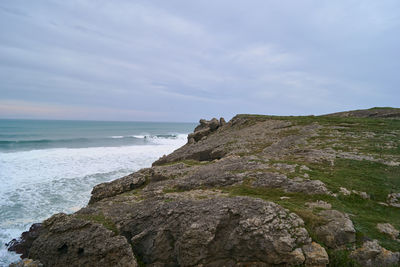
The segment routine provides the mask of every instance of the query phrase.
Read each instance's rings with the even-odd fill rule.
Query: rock
[[[356,110],[343,112],[339,112],[325,115],[323,116],[336,117],[346,117],[365,118],[372,118],[370,117],[379,118],[400,118],[400,113],[399,109],[387,108],[371,108],[373,109]]]
[[[23,232],[21,236],[20,240],[13,239],[10,243],[7,244],[7,246],[9,251],[13,251],[19,254],[21,254],[21,257],[24,258],[28,257],[29,252],[29,248],[30,248],[33,242],[39,235],[42,228],[42,224],[40,223],[35,223],[30,227],[29,231]]]
[[[24,259],[14,263],[12,263],[8,266],[11,267],[43,267],[43,264],[39,261],[34,261],[31,259]]]
[[[326,209],[331,209],[331,204],[321,200],[319,200],[315,202],[306,202],[305,205],[309,207],[311,209],[317,208]]]
[[[90,204],[105,198],[114,196],[134,189],[138,188],[146,183],[147,179],[150,175],[151,169],[143,169],[139,171],[121,178],[117,179],[113,181],[99,184],[94,187],[91,193],[92,195],[89,204]]]
[[[355,232],[354,226],[348,215],[335,210],[324,210],[318,214],[328,222],[322,226],[316,227],[315,232],[319,239],[323,241],[328,248],[339,248],[347,244],[354,243],[355,241]]]
[[[305,165],[301,165],[300,170],[305,171],[310,171],[311,169]]]
[[[221,117],[219,121],[219,123],[220,127],[225,125],[226,123],[225,119],[222,117]]]
[[[344,195],[347,196],[349,196],[351,193],[352,192],[347,189],[343,187],[340,187],[340,191],[339,192]]]
[[[133,254],[130,246],[125,237],[116,234],[110,230],[106,229],[102,224],[97,223],[74,216],[63,214],[57,214],[43,222],[43,225],[39,235],[34,241],[29,249],[29,258],[39,260],[46,266],[110,266],[133,267],[137,266],[136,260]]]
[[[383,155],[381,159],[354,146],[350,147],[348,152],[338,152],[341,142],[353,137],[356,145],[359,138],[369,139],[362,126],[357,132],[358,121],[338,120],[339,125],[327,124],[318,119],[311,123],[312,117],[300,121],[270,116],[238,115],[227,123],[222,119],[200,120],[199,124],[189,136],[187,144],[154,162],[153,166],[111,182],[100,184],[93,189],[89,205],[72,215],[58,214],[44,222],[41,230],[36,233],[33,228],[26,234],[31,237],[12,242],[23,248],[21,252],[34,260],[38,260],[47,266],[136,266],[136,259],[147,266],[326,266],[329,261],[323,245],[333,249],[345,247],[355,249],[355,232],[354,227],[348,215],[331,209],[330,203],[319,201],[306,203],[309,209],[303,209],[306,199],[326,199],[319,194],[336,196],[327,189],[325,182],[333,186],[334,173],[343,166],[334,164],[337,159],[398,162],[396,155]],[[288,207],[300,201],[295,207],[299,214],[309,219],[317,209],[325,209],[309,225],[320,244],[313,243],[300,217],[274,203],[259,199],[270,194]],[[348,195],[353,193],[367,199],[368,193],[341,188],[341,194]],[[396,257],[397,254],[379,248],[375,257]],[[388,195],[388,203],[397,205],[400,199],[399,192]],[[322,170],[318,176],[324,181],[309,179],[311,169]],[[398,136],[399,130],[393,129],[386,133],[392,137]],[[362,201],[358,204],[368,207],[369,201]],[[343,198],[332,199],[339,205]],[[246,195],[254,197],[237,197],[237,195]],[[370,225],[367,218],[363,223]],[[396,145],[395,140],[388,145]],[[300,194],[315,195],[307,197]],[[329,139],[328,147],[324,142]]]
[[[358,192],[358,194],[361,198],[366,199],[370,199],[370,196],[365,192]]]
[[[211,131],[213,131],[217,129],[220,125],[218,120],[215,118],[214,118],[210,120],[209,123],[208,127],[209,127]]]
[[[303,245],[302,249],[305,255],[305,266],[310,267],[323,267],[329,264],[329,259],[328,255],[326,251],[322,246],[315,242],[310,243],[312,244]]]
[[[370,197],[366,192],[362,192],[354,190],[350,191],[354,194],[359,195],[361,198],[366,199],[370,199]]]
[[[188,266],[200,265],[209,266],[216,262],[227,264],[227,262],[238,264],[250,262],[260,264],[288,264],[295,265],[302,264],[304,260],[297,248],[311,242],[302,220],[296,215],[288,212],[277,204],[247,197],[235,197],[231,198],[217,197],[212,199],[167,201],[146,200],[131,206],[122,204],[106,211],[111,217],[116,218],[116,222],[120,227],[120,232],[129,237],[136,255],[140,255],[142,261],[147,265],[153,266],[158,264]],[[81,212],[90,212],[91,209],[85,210]]]
[[[211,133],[215,131],[221,126],[222,126],[221,120],[219,121],[215,118],[214,118],[209,121],[202,119],[198,122],[201,124],[197,126],[194,130],[194,132],[188,135],[188,143],[191,144],[194,142],[199,142],[197,141],[203,140]],[[224,120],[222,121],[226,123]]]
[[[396,240],[400,233],[400,231],[399,231],[390,224],[388,223],[378,223],[377,226],[377,230],[378,228],[379,232],[389,235],[392,239]]]
[[[400,207],[400,193],[390,193],[392,194],[388,194],[387,201],[387,203],[391,206],[396,207]]]
[[[297,164],[291,164],[293,165],[289,164],[281,163],[276,163],[272,165],[274,166],[273,167],[277,169],[278,170],[285,170],[291,173],[295,172],[295,170],[297,166]]]
[[[388,207],[389,205],[387,203],[383,202],[378,202],[379,205],[380,203],[380,205]]]
[[[362,247],[354,251],[350,255],[350,257],[356,260],[361,266],[370,267],[381,266],[379,267],[394,266],[398,266],[400,259],[400,252],[392,252],[385,249],[380,246],[377,240],[372,241],[368,241],[364,242]]]

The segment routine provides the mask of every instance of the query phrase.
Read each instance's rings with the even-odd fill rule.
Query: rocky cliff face
[[[45,266],[283,266],[353,266],[358,263],[367,266],[396,266],[399,262],[400,243],[396,229],[400,229],[400,215],[397,196],[400,191],[400,128],[400,109],[373,109],[373,111],[339,113],[330,116],[286,117],[250,115],[238,115],[227,123],[223,119],[201,120],[200,124],[189,137],[186,145],[153,163],[151,167],[94,188],[88,206],[71,215],[57,214],[37,226],[20,241],[12,242],[11,248],[34,260],[38,260]],[[381,229],[392,229],[389,234]]]

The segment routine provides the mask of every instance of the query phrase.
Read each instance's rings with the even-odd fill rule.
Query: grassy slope
[[[273,201],[299,214],[305,221],[311,233],[313,228],[322,221],[316,214],[317,211],[311,212],[305,208],[305,202],[324,200],[332,204],[332,208],[349,213],[357,231],[357,242],[358,246],[365,238],[378,239],[385,248],[395,251],[400,251],[400,242],[395,241],[377,231],[376,224],[387,222],[400,230],[400,208],[387,207],[377,203],[386,201],[387,194],[394,192],[400,192],[400,166],[389,166],[382,163],[365,160],[360,160],[336,158],[333,166],[329,163],[314,164],[287,157],[279,162],[294,164],[307,165],[312,171],[307,171],[311,179],[317,179],[323,181],[331,191],[338,192],[340,187],[345,187],[352,190],[365,191],[371,196],[371,200],[366,200],[354,194],[347,196],[340,195],[336,198],[331,196],[321,195],[311,196],[299,193],[286,193],[277,189],[253,188],[246,184],[225,189],[233,195],[245,195]],[[366,155],[370,155],[377,159],[393,159],[399,162],[400,150],[400,119],[320,117],[313,116],[291,117],[252,115],[239,115],[250,119],[252,123],[269,119],[275,119],[291,121],[296,125],[305,125],[313,123],[317,123],[322,126],[317,137],[309,137],[309,143],[314,147],[322,149],[331,148],[339,152],[351,152]],[[291,199],[280,199],[281,196],[289,196]]]

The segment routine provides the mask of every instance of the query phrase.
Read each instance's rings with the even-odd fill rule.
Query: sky
[[[400,107],[400,0],[338,0],[334,1],[316,0],[240,0],[234,1],[216,0],[150,0],[144,1],[122,0],[0,0],[0,118],[107,120],[196,122],[201,118],[223,117],[229,119],[236,114],[247,113],[278,115],[315,115],[347,110],[384,106]]]

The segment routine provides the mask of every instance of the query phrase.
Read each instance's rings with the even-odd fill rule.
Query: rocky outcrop
[[[379,244],[377,240],[369,241],[363,243],[362,247],[358,249],[351,253],[351,258],[355,259],[361,266],[370,267],[380,266],[381,267],[397,266],[400,265],[400,253],[398,252],[394,253],[383,248]]]
[[[357,172],[365,167],[385,165],[382,173],[388,168],[397,168],[395,164],[385,164],[389,162],[400,162],[398,155],[383,154],[378,156],[360,153],[364,150],[369,151],[370,138],[383,136],[383,146],[395,147],[399,131],[394,120],[380,119],[378,134],[371,133],[371,125],[360,123],[361,119],[352,120],[326,117],[279,117],[248,115],[238,115],[228,122],[223,119],[202,120],[184,146],[154,162],[152,168],[146,168],[116,180],[94,186],[88,206],[71,215],[57,214],[23,235],[22,240],[12,242],[12,249],[41,262],[45,266],[135,266],[139,263],[148,266],[324,266],[330,263],[325,246],[332,256],[336,249],[353,250],[352,257],[365,266],[377,266],[395,263],[399,253],[386,250],[377,243],[364,243],[363,247],[357,249],[355,241],[356,231],[350,216],[341,211],[358,214],[354,207],[373,207],[371,213],[397,205],[400,195],[393,193],[388,196],[387,207],[382,207],[376,200],[385,200],[384,190],[378,191],[360,179],[353,183],[350,179],[368,176],[367,171]],[[388,237],[383,244],[394,247],[396,232],[386,227],[378,226]],[[367,138],[360,149],[356,147],[351,150],[349,146],[363,138]],[[376,217],[356,229],[371,226],[374,232],[376,222]],[[390,120],[390,130],[384,134],[380,124]],[[391,178],[380,177],[382,184],[391,183]],[[398,226],[388,215],[384,220]],[[356,125],[360,125],[353,133],[347,131]],[[340,138],[346,142],[346,148],[341,147]],[[390,190],[397,190],[397,185],[391,184]],[[359,234],[369,241],[364,231]],[[379,119],[373,119],[372,127],[376,124]],[[330,264],[336,264],[334,256]],[[393,174],[399,169],[392,169]]]
[[[392,193],[387,196],[387,203],[391,206],[395,207],[399,207],[400,209],[400,193]]]
[[[105,208],[104,212],[113,218],[118,227],[120,232],[130,240],[135,252],[146,265],[151,266],[168,265],[193,266],[201,264],[208,266],[217,266],[221,263],[230,264],[252,263],[285,264],[295,265],[303,263],[296,248],[311,242],[302,220],[296,215],[288,212],[278,205],[273,203],[246,197],[224,198],[217,198],[193,201],[183,199],[175,201],[156,200],[146,200],[136,204],[133,208],[123,205],[111,210]],[[83,209],[83,213],[92,211]]]
[[[324,116],[337,117],[347,117],[368,118],[400,118],[400,109],[396,108],[371,108],[373,109],[359,110],[350,111],[334,113],[326,115]]]
[[[305,264],[306,266],[315,267],[322,267],[326,266],[329,262],[329,258],[327,253],[323,247],[317,243],[315,242],[310,243],[312,244],[308,244],[302,247],[302,249],[305,255]]]
[[[42,224],[40,223],[36,223],[32,225],[31,226],[29,230],[30,231],[23,232],[20,239],[14,239],[6,245],[10,251],[14,251],[19,254],[21,254],[21,257],[24,258],[28,257],[30,248],[35,239],[38,237],[42,229]]]
[[[34,261],[31,259],[24,259],[14,263],[10,264],[9,267],[43,267],[43,264],[39,261]]]
[[[133,267],[138,266],[130,246],[125,237],[116,234],[99,223],[92,222],[90,217],[85,217],[81,218],[64,214],[56,214],[44,222],[40,234],[34,241],[29,249],[29,258],[38,260],[46,266],[110,266]]]
[[[393,240],[395,240],[399,237],[400,231],[395,228],[394,227],[394,226],[388,223],[380,223],[376,225],[379,232],[389,235]]]
[[[151,171],[150,169],[143,169],[137,172],[115,180],[111,182],[99,184],[94,187],[91,193],[92,195],[89,204],[93,203],[97,201],[105,198],[114,196],[122,193],[128,191],[138,188],[145,184],[149,175]]]
[[[189,134],[188,137],[188,142],[191,143],[197,142],[208,136],[211,133],[215,131],[220,127],[224,126],[226,123],[224,119],[225,118],[220,118],[219,122],[216,118],[214,118],[209,121],[202,119],[198,122],[201,124],[194,129],[194,133]]]
[[[324,244],[331,248],[339,248],[347,244],[355,243],[355,232],[354,226],[348,215],[335,210],[323,210],[318,214],[328,222],[321,226],[317,227],[315,232],[319,239],[324,242]]]
[[[331,209],[332,207],[332,205],[331,204],[324,201],[319,200],[315,202],[306,202],[305,204],[308,208],[312,209],[316,208],[323,209]]]

